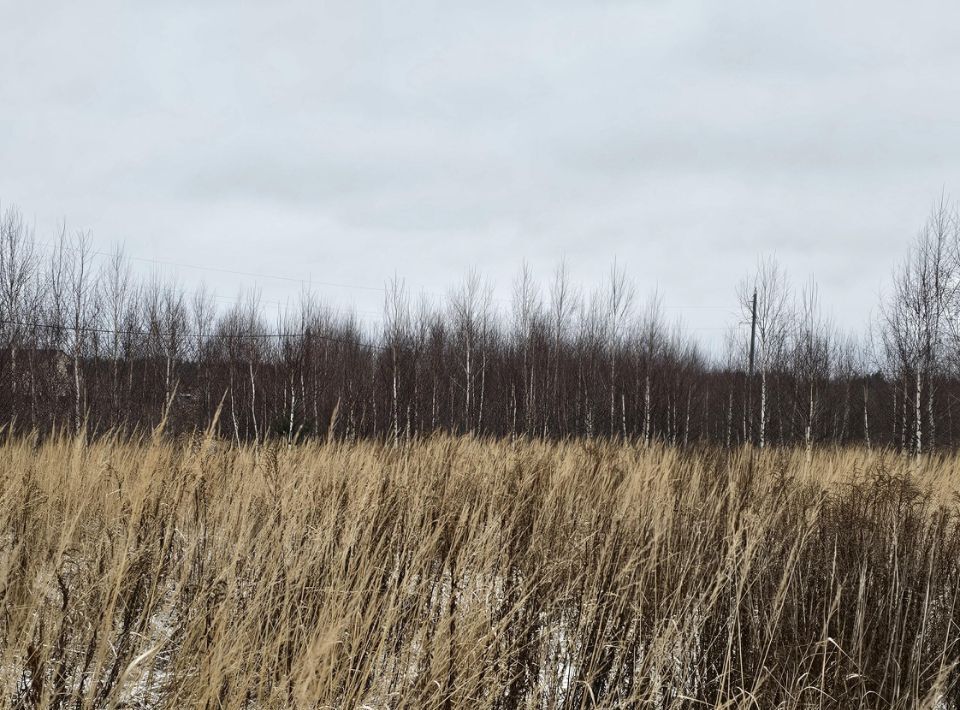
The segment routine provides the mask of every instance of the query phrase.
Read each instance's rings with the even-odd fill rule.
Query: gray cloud
[[[441,293],[471,265],[490,275],[503,297],[522,258],[544,277],[562,255],[584,282],[602,278],[614,257],[629,268],[643,291],[659,285],[669,304],[706,307],[681,312],[709,338],[724,316],[711,307],[733,305],[733,286],[761,253],[776,252],[799,283],[814,272],[839,322],[857,328],[875,304],[878,290],[941,190],[960,190],[960,101],[953,86],[960,64],[960,48],[952,36],[960,8],[950,3],[814,2],[788,6],[751,0],[725,2],[490,2],[465,4],[358,0],[351,3],[24,3],[5,9],[0,38],[0,200],[17,202],[44,233],[65,217],[72,226],[90,228],[98,245],[124,242],[133,255],[325,281],[378,285],[397,272],[415,287]],[[375,314],[379,296],[363,290],[319,289],[333,301]],[[228,295],[244,280],[212,272],[182,271],[188,285],[202,277]],[[283,300],[297,288],[288,282],[261,280],[265,298]]]

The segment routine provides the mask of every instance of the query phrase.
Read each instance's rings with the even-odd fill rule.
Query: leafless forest
[[[842,332],[831,324],[812,280],[795,287],[774,259],[763,260],[739,281],[731,279],[731,304],[739,304],[739,321],[731,324],[723,352],[705,352],[682,326],[671,322],[658,295],[643,295],[622,268],[612,267],[607,282],[587,292],[572,284],[562,263],[549,283],[540,285],[521,267],[509,303],[495,302],[481,275],[470,274],[440,302],[412,295],[400,280],[385,286],[383,327],[371,333],[353,315],[329,309],[311,292],[272,317],[253,292],[224,308],[204,287],[192,292],[156,276],[138,280],[122,252],[96,253],[88,235],[68,233],[39,238],[14,207],[3,212],[0,252],[0,422],[18,431],[145,431],[165,417],[172,431],[204,430],[222,404],[217,434],[240,442],[317,437],[401,439],[441,433],[560,438],[569,436],[604,437],[687,446],[708,443],[732,448],[751,440],[758,445],[864,444],[918,453],[957,444],[960,432],[952,414],[960,388],[960,234],[956,208],[944,201],[937,205],[915,239],[891,259],[891,279],[875,312],[859,333]],[[753,290],[757,290],[755,372],[748,376]]]

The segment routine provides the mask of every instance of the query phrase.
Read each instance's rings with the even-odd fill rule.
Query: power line
[[[323,286],[385,293],[389,290],[385,287],[312,280],[266,273],[245,271],[130,255],[121,251],[121,257],[128,260],[165,266],[264,279],[270,279],[308,286]],[[662,307],[667,310],[704,310],[733,312],[732,308],[725,306],[701,305],[666,305]],[[415,292],[411,289],[409,293],[413,296],[424,296],[434,299],[443,299],[446,295],[423,288]],[[50,241],[35,240],[36,244],[55,248],[59,246],[76,252],[78,248],[63,244],[59,245]],[[214,298],[225,302],[240,303],[243,297],[232,297],[213,294]],[[103,257],[115,257],[115,253],[91,248],[87,253]],[[726,326],[690,327],[693,330],[728,330]],[[259,300],[263,303],[283,307],[290,305],[276,300]],[[358,310],[353,307],[352,311],[376,318],[377,314],[368,310]],[[500,303],[510,303],[510,299],[491,296],[491,300]]]
[[[269,279],[299,284],[305,286],[323,286],[385,293],[389,290],[385,287],[324,281],[316,281],[311,278],[306,279],[260,272],[252,272],[179,262],[131,255],[121,250],[120,256],[127,260],[177,268],[183,268],[264,279]],[[444,299],[446,294],[423,288],[415,290],[410,286],[409,295],[414,296],[426,296],[436,299]],[[75,247],[50,241],[35,240],[36,244],[53,248],[63,248],[73,252],[79,250]],[[89,249],[87,253],[97,256],[110,258],[116,256],[116,253],[95,249]],[[502,303],[509,303],[510,299],[491,296],[491,300]]]
[[[340,308],[335,304],[331,304],[324,302],[322,305],[331,310],[338,310],[356,316],[358,320],[367,321],[373,320],[383,314],[369,310],[350,307]],[[212,294],[212,298],[234,305],[245,305],[245,296],[240,296],[234,297]],[[288,302],[283,302],[278,300],[264,299],[257,298],[255,303],[276,306],[283,309],[289,309],[296,306]],[[282,315],[286,315],[288,311],[285,310]]]
[[[131,260],[179,268],[184,268],[257,278],[280,280],[309,286],[314,285],[371,291],[384,292],[385,288],[372,286],[319,281],[255,272],[251,272],[207,266],[202,266],[143,257],[127,256]],[[95,251],[94,253],[104,256],[111,256],[107,252]]]
[[[692,305],[663,305],[663,309],[678,310],[720,310],[729,311],[734,309],[727,306]]]
[[[259,272],[253,272],[179,262],[146,257],[134,256],[121,252],[122,258],[134,261],[178,268],[182,268],[264,279],[271,279],[309,286],[313,285],[380,292],[385,292],[386,288],[366,285],[319,281]],[[72,251],[77,251],[76,247],[72,247],[68,245],[59,245],[53,242],[45,241],[38,241],[36,243],[55,248],[60,246]],[[90,248],[89,254],[105,257],[114,257],[115,253]]]
[[[19,321],[0,319],[0,324],[30,328],[113,335],[168,338],[218,339],[222,340],[239,339],[264,340],[294,338],[311,338],[374,350],[388,350],[384,346],[315,333],[308,330],[292,333],[234,333],[212,332],[208,334],[191,333],[187,331],[179,332],[168,331],[164,333],[148,330],[122,329],[113,329],[90,326],[76,326]]]

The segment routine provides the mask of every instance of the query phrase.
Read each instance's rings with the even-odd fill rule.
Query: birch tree
[[[36,318],[39,299],[37,280],[39,261],[33,234],[24,222],[21,214],[15,207],[8,207],[0,218],[0,331],[6,354],[9,360],[8,377],[8,398],[11,420],[17,416],[20,374],[18,366],[18,358],[27,338],[34,327],[31,323]]]
[[[884,342],[888,359],[903,381],[904,410],[909,398],[912,403],[912,450],[919,456],[926,446],[935,446],[934,405],[937,373],[943,360],[943,351],[946,329],[952,318],[951,308],[956,302],[957,263],[951,256],[956,248],[956,215],[942,200],[934,209],[894,276],[892,292],[882,305],[881,315],[884,326]],[[927,422],[927,440],[924,444],[924,418]],[[907,417],[904,411],[902,426],[906,432]],[[927,406],[926,418],[923,409],[924,392]],[[906,385],[912,379],[912,390]]]
[[[808,453],[812,450],[813,443],[821,408],[820,389],[830,376],[830,327],[822,315],[818,287],[811,278],[801,291],[800,310],[797,320],[793,351],[794,369],[797,388],[800,394],[798,401],[803,432],[803,440]]]
[[[609,430],[612,438],[617,428],[616,406],[618,398],[617,365],[623,349],[624,339],[629,329],[629,322],[635,294],[634,288],[627,278],[626,272],[614,262],[610,272],[605,307],[605,323],[609,364]],[[621,400],[621,414],[625,424],[626,411]]]
[[[769,403],[768,398],[768,382],[771,372],[782,363],[791,327],[790,289],[786,274],[774,257],[759,260],[753,279],[742,281],[738,289],[738,298],[743,318],[749,323],[751,319],[753,293],[757,294],[756,317],[756,364],[760,380],[760,397],[756,437],[759,448],[765,447]],[[753,413],[749,412],[748,419],[752,421]]]

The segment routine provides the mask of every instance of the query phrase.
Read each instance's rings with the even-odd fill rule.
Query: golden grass
[[[955,707],[958,697],[960,545],[956,497],[959,458],[914,460],[863,450],[766,452],[685,451],[595,442],[545,443],[439,438],[392,447],[374,443],[239,447],[208,439],[174,441],[158,438],[146,441],[10,440],[0,446],[0,700],[4,707],[394,708],[399,707]]]

